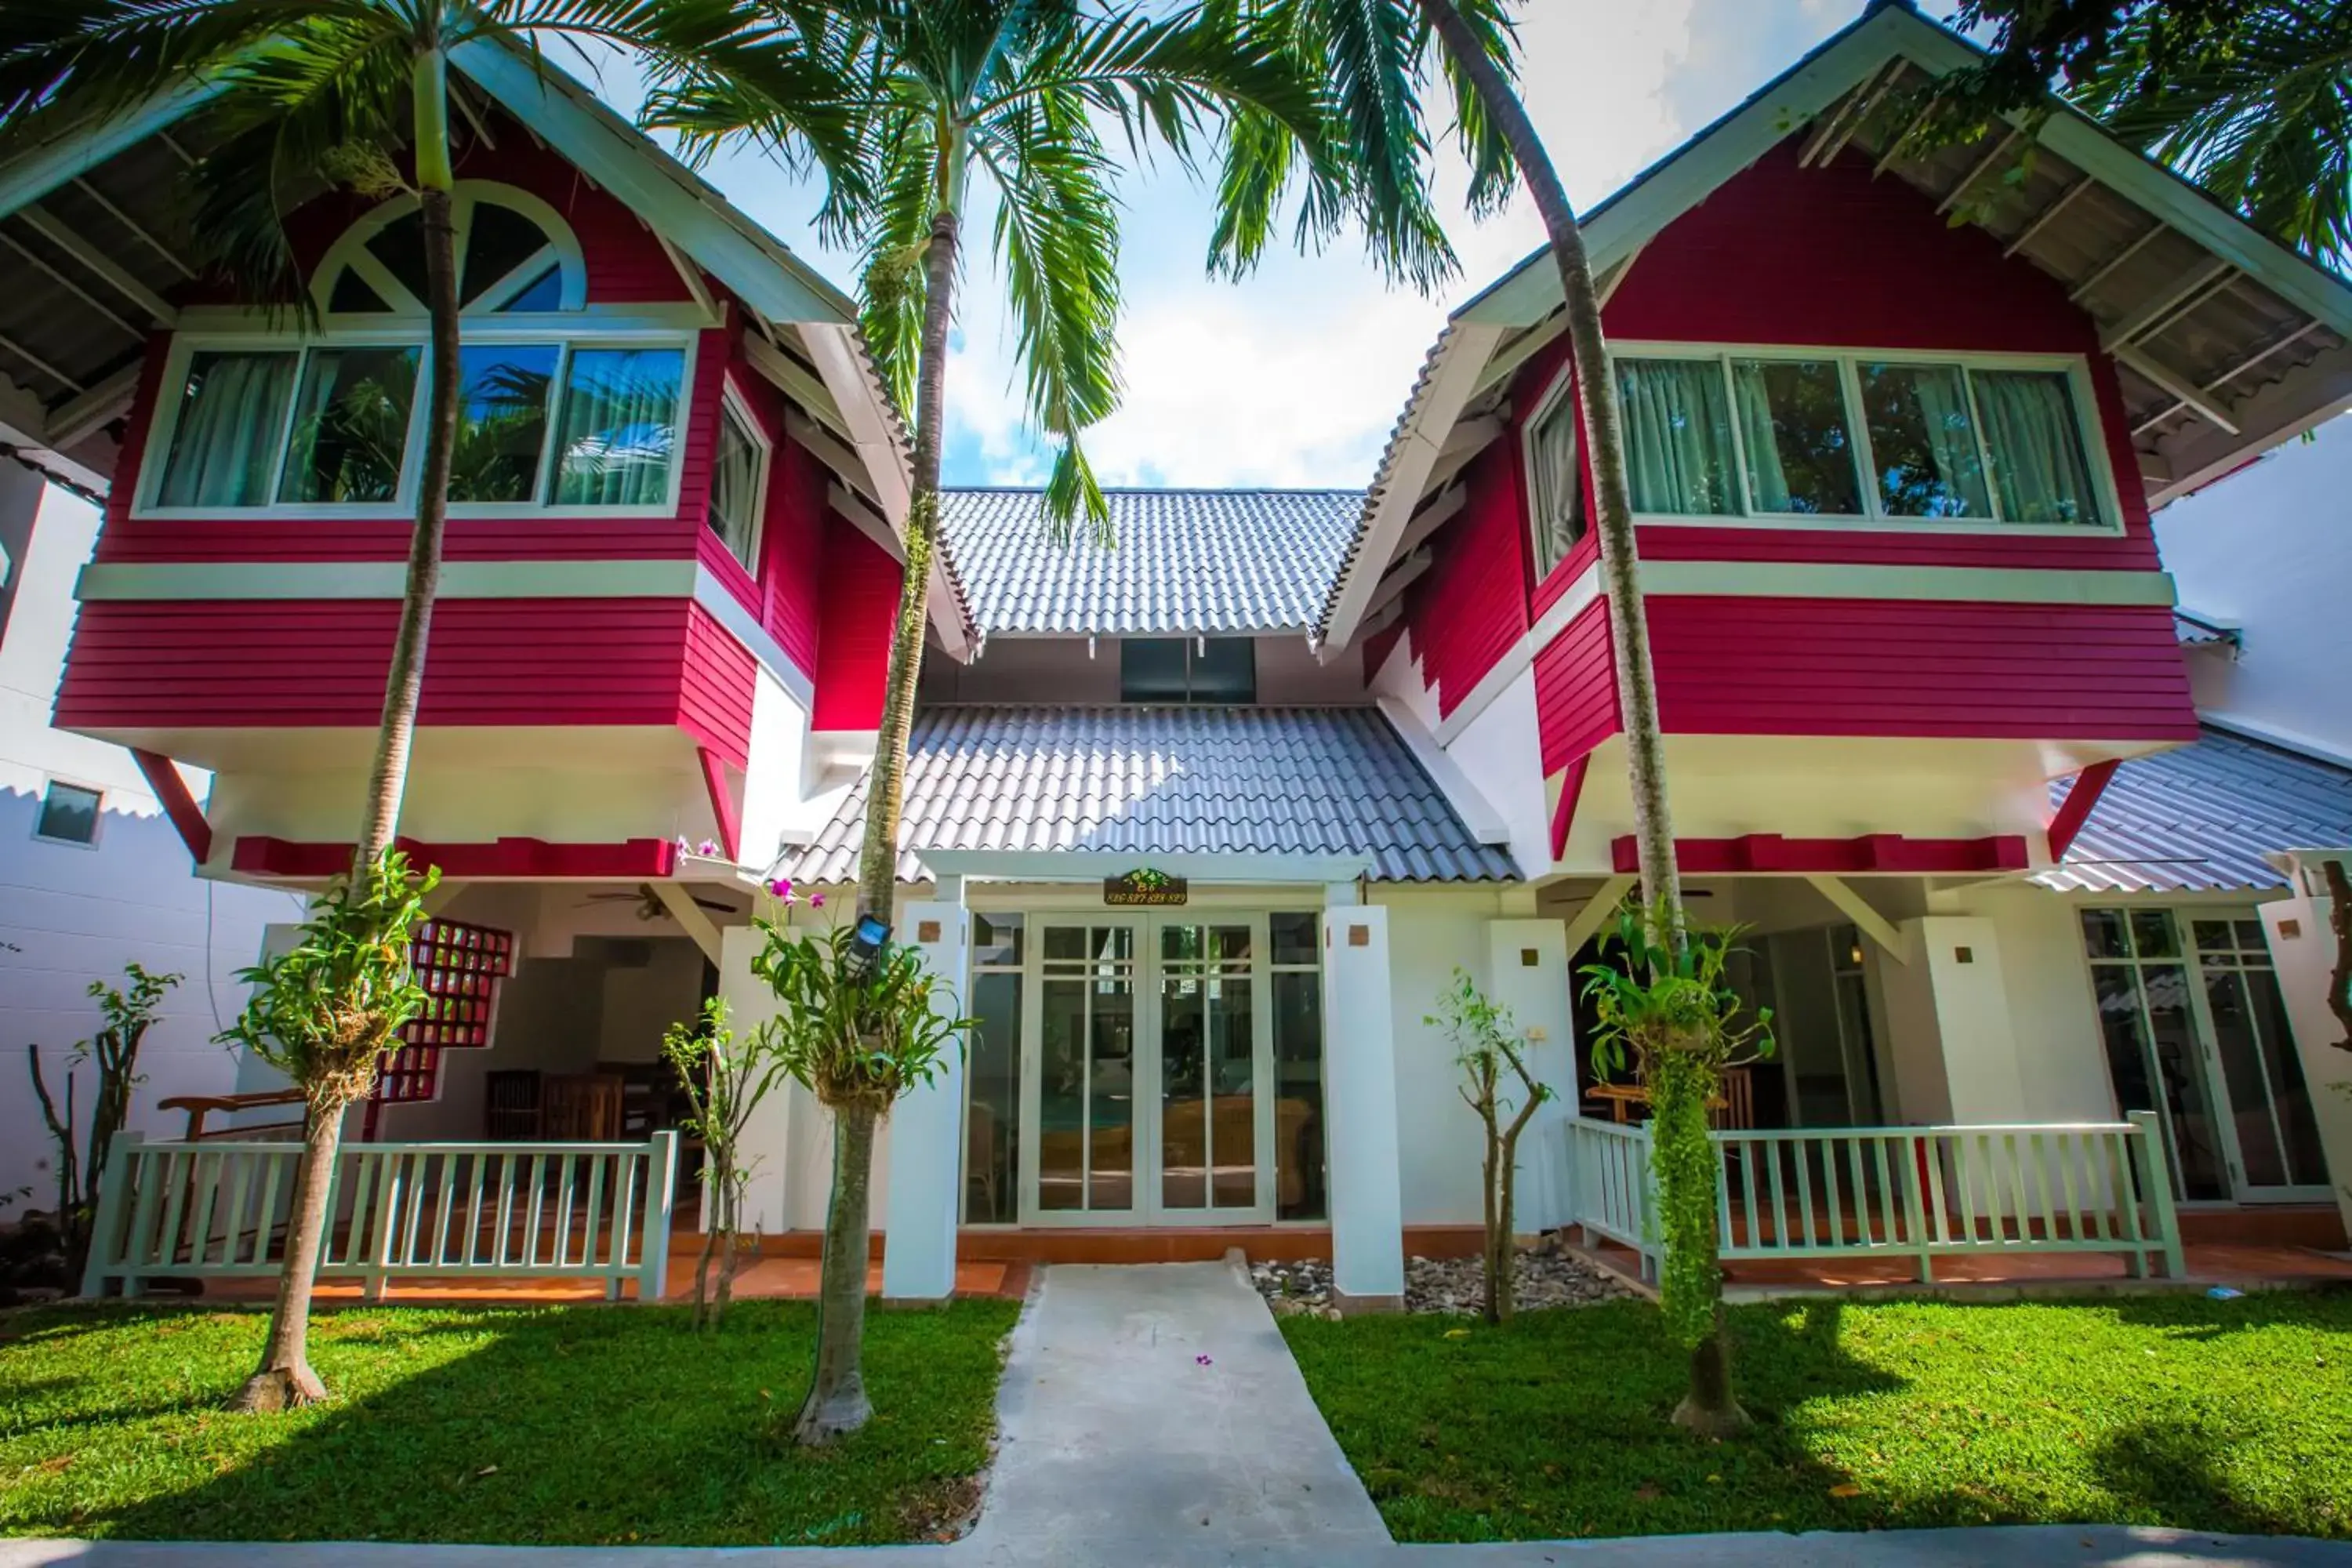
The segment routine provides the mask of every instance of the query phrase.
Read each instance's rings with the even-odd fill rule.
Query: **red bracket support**
[[[175,764],[169,759],[152,752],[132,748],[131,756],[200,869],[208,859],[213,839],[212,828]]]
[[[2093,763],[2081,771],[2054,816],[2048,830],[2049,849],[2053,861],[2063,860],[2120,764],[2116,759]]]
[[[1550,827],[1550,842],[1552,859],[1556,862],[1562,858],[1577,811],[1591,759],[1589,752],[1573,758],[1567,765],[1559,801],[1555,808]]]
[[[720,845],[730,860],[740,860],[740,814],[729,784],[725,758],[706,744],[698,748],[702,770],[718,828]]]

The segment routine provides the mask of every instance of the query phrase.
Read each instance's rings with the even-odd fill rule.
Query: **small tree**
[[[944,983],[927,970],[919,948],[887,942],[868,971],[857,960],[852,925],[805,932],[761,920],[767,944],[752,962],[753,973],[771,985],[780,1001],[777,1048],[786,1072],[813,1092],[835,1117],[834,1171],[822,1253],[818,1335],[811,1388],[796,1419],[793,1436],[803,1444],[824,1444],[864,1425],[872,1414],[859,1366],[870,1225],[870,1173],[875,1129],[901,1094],[933,1077],[944,1050],[957,1047],[971,1019],[941,1017],[933,1004]]]
[[[86,993],[97,1000],[104,1025],[95,1036],[76,1045],[68,1055],[61,1113],[45,1079],[37,1044],[26,1046],[32,1086],[58,1152],[58,1195],[54,1219],[69,1283],[81,1279],[90,1242],[91,1224],[113,1142],[128,1120],[131,1089],[144,1079],[137,1070],[137,1058],[144,1035],[153,1024],[165,994],[184,979],[179,973],[152,973],[135,962],[126,965],[127,990],[94,979]],[[77,1129],[76,1075],[84,1065],[95,1066],[94,1100],[85,1143]]]
[[[1740,928],[1692,927],[1677,933],[1665,909],[1646,903],[1623,912],[1598,963],[1584,967],[1585,993],[1597,1015],[1592,1053],[1596,1070],[1615,1071],[1629,1053],[1652,1105],[1652,1162],[1659,1190],[1664,1249],[1660,1294],[1669,1331],[1692,1356],[1690,1389],[1673,1415],[1676,1426],[1720,1436],[1749,1423],[1735,1394],[1722,1317],[1717,1157],[1706,1122],[1707,1107],[1719,1097],[1724,1068],[1768,1057],[1774,1047],[1769,1008],[1743,1017],[1744,1005],[1725,977]]]
[[[726,1002],[716,998],[705,1003],[698,1026],[674,1022],[666,1032],[662,1047],[692,1108],[681,1128],[704,1144],[705,1240],[696,1268],[693,1326],[717,1328],[730,1300],[738,1263],[740,1200],[752,1168],[741,1160],[740,1139],[754,1112],[787,1069],[780,1022],[771,1018],[747,1036],[738,1037],[729,1026]],[[719,1261],[715,1300],[706,1293],[714,1254]]]
[[[331,1217],[328,1202],[344,1113],[373,1091],[382,1059],[400,1047],[399,1030],[421,1012],[426,997],[410,965],[410,931],[424,916],[422,899],[437,882],[436,870],[414,878],[403,852],[388,849],[373,861],[362,879],[339,879],[314,903],[297,947],[238,973],[255,990],[243,1015],[219,1039],[244,1047],[292,1079],[305,1092],[305,1146],[288,1224],[285,1259],[268,1338],[260,1364],[235,1402],[242,1411],[274,1411],[317,1401],[326,1391],[307,1360],[307,1331],[312,1287]]]
[[[1503,1323],[1514,1314],[1516,1152],[1520,1135],[1538,1107],[1552,1096],[1549,1087],[1537,1082],[1526,1066],[1521,1039],[1511,1013],[1485,997],[1469,973],[1457,966],[1451,984],[1440,993],[1437,1014],[1424,1017],[1424,1023],[1444,1032],[1454,1046],[1466,1082],[1457,1090],[1480,1118],[1484,1132],[1482,1197],[1485,1231],[1482,1268],[1485,1320],[1491,1324]],[[1524,1092],[1516,1098],[1504,1080],[1505,1069],[1517,1078]]]

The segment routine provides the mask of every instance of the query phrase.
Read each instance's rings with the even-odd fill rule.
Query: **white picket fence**
[[[2127,1122],[1717,1131],[1719,1255],[1725,1262],[1898,1257],[1915,1261],[1919,1280],[1932,1283],[1939,1257],[2033,1252],[2121,1254],[2132,1277],[2146,1278],[2154,1265],[2176,1279],[2184,1274],[2179,1224],[2160,1130],[2153,1112],[2134,1112]],[[1637,1252],[1644,1278],[1654,1279],[1663,1248],[1649,1128],[1565,1118],[1571,1223]]]
[[[348,1144],[338,1152],[319,1274],[321,1279],[362,1279],[370,1300],[380,1297],[387,1281],[406,1278],[458,1280],[560,1279],[601,1280],[612,1299],[634,1278],[642,1301],[662,1297],[676,1180],[677,1133],[664,1131],[642,1143],[525,1142]],[[113,1280],[131,1297],[153,1279],[275,1277],[285,1264],[285,1230],[304,1146],[298,1142],[152,1142],[128,1132],[116,1141],[102,1186],[82,1293],[97,1296]]]

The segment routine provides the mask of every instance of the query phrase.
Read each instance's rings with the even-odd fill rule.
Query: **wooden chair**
[[[551,1141],[619,1142],[622,1130],[624,1093],[623,1080],[610,1074],[594,1073],[549,1074],[542,1079],[541,1138]]]
[[[1752,1130],[1755,1126],[1753,1087],[1750,1068],[1744,1067],[1726,1068],[1721,1076],[1721,1096],[1710,1110],[1710,1123],[1719,1130]]]
[[[502,1069],[485,1072],[484,1138],[488,1141],[535,1141],[542,1135],[541,1073],[535,1069]]]

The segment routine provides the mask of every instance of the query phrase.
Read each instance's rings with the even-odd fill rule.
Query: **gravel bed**
[[[1635,1292],[1561,1247],[1555,1237],[1518,1249],[1513,1295],[1519,1310],[1580,1306],[1635,1297]],[[1479,1259],[1475,1257],[1440,1259],[1412,1256],[1406,1260],[1406,1310],[1412,1313],[1474,1315],[1483,1310],[1484,1293]],[[1254,1282],[1276,1316],[1304,1314],[1337,1319],[1339,1312],[1331,1304],[1331,1265],[1311,1260],[1299,1262],[1258,1262],[1250,1266]]]

